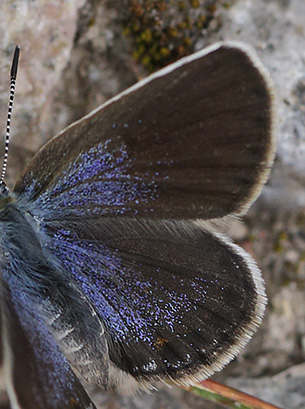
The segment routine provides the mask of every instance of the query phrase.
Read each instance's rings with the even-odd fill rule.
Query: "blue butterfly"
[[[6,387],[12,407],[16,409],[82,409],[95,407],[80,382],[80,378],[107,389],[123,389],[149,388],[152,382],[166,380],[185,385],[209,377],[230,361],[247,342],[261,321],[266,303],[263,280],[255,263],[246,252],[212,229],[210,220],[222,220],[229,215],[242,215],[258,195],[268,176],[274,158],[273,97],[268,76],[256,56],[243,45],[232,43],[218,43],[181,60],[148,77],[110,100],[66,129],[39,150],[18,180],[12,192],[5,185],[2,174],[0,200],[1,246],[1,323],[2,357]],[[15,87],[18,54],[12,68],[12,91]]]

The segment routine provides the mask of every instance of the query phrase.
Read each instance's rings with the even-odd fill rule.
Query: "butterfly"
[[[4,377],[10,402],[14,409],[85,409],[94,407],[79,378],[107,389],[131,390],[148,387],[156,381],[171,381],[184,385],[209,377],[230,361],[248,341],[261,321],[266,302],[262,275],[250,255],[211,227],[211,221],[222,221],[230,215],[243,215],[258,195],[268,176],[274,158],[274,122],[273,93],[268,75],[255,54],[244,45],[224,42],[213,45],[164,68],[111,99],[80,120],[69,126],[40,149],[19,178],[13,190],[9,191],[2,179],[0,199],[1,251],[1,353]]]

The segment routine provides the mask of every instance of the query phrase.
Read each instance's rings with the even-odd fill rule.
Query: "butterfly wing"
[[[34,407],[38,409],[94,409],[95,407],[72,370],[63,354],[59,351],[58,347],[42,319],[37,313],[37,309],[29,303],[29,299],[25,299],[24,288],[21,287],[19,282],[12,276],[8,279],[10,286],[4,283],[2,288],[1,311],[3,326],[2,346],[4,359],[4,377],[11,404],[14,409],[30,409]],[[12,270],[7,273],[12,274]]]
[[[27,207],[30,212],[44,219],[58,219],[117,215],[132,217],[191,219],[200,218],[204,219],[219,218],[232,213],[243,213],[249,204],[257,195],[268,174],[273,157],[272,110],[272,98],[268,81],[256,58],[238,46],[219,44],[175,63],[144,80],[112,99],[84,118],[69,127],[43,147],[34,158],[15,186],[15,192],[27,201]],[[28,201],[34,201],[33,209],[29,209]]]
[[[137,382],[146,383],[156,379],[170,379],[184,383],[206,378],[232,359],[251,336],[261,320],[266,300],[260,273],[249,255],[223,238],[201,228],[190,222],[165,222],[105,218],[71,226],[70,222],[46,224],[46,228],[50,237],[46,245],[81,289],[91,303],[106,329],[110,360],[109,375],[109,386],[135,386]]]

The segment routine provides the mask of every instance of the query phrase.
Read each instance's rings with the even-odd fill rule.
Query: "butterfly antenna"
[[[20,50],[20,46],[16,46],[12,63],[10,75],[10,95],[8,107],[7,122],[6,130],[5,147],[3,162],[2,172],[0,182],[0,189],[2,193],[9,191],[4,181],[7,165],[9,146],[10,130],[10,126],[13,108],[13,104],[15,92],[15,88],[17,73]]]

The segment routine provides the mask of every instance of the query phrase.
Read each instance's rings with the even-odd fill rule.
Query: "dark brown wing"
[[[55,220],[71,218],[114,215],[156,218],[201,218],[206,219],[219,218],[232,213],[242,213],[257,195],[268,174],[273,158],[272,111],[272,96],[267,78],[256,57],[242,47],[228,44],[219,44],[185,58],[149,77],[112,99],[90,114],[69,127],[52,140],[39,151],[17,183],[14,191],[27,200],[35,202],[35,207],[43,218]]]
[[[1,305],[3,328],[2,346],[4,359],[4,374],[6,386],[12,407],[18,409],[94,409],[96,405],[93,404],[56,344],[36,310],[31,308],[30,299],[26,300],[22,294],[24,288],[18,288],[19,284],[17,279],[11,280],[13,291],[3,281]],[[13,271],[8,272],[13,275]]]
[[[50,222],[45,225],[45,231],[50,238],[46,243],[47,247],[81,290],[104,325],[107,334],[109,357],[109,386],[137,386],[137,381],[147,383],[156,380],[171,380],[188,384],[197,379],[205,379],[220,369],[232,359],[249,339],[261,321],[266,301],[261,273],[249,255],[239,247],[233,245],[227,238],[218,236],[197,226],[191,222],[163,222],[113,218],[102,218],[84,222]]]

